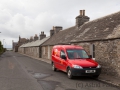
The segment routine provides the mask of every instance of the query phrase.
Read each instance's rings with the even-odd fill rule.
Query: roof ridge
[[[71,28],[75,27],[77,26],[71,26],[71,27],[61,30],[60,31],[60,32],[63,31],[67,30]]]
[[[117,14],[120,13],[120,11],[106,15],[102,17],[100,17],[96,19],[83,23],[85,24],[82,25],[93,22],[97,22],[99,20],[112,16]]]

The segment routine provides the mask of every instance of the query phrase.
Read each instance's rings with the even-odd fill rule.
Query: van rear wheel
[[[71,72],[70,68],[68,68],[67,73],[68,78],[71,79],[73,78],[72,71]]]
[[[53,71],[57,71],[57,67],[56,69],[54,63],[52,63],[52,69]]]

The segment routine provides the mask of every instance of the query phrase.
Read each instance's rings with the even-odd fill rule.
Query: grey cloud
[[[31,36],[35,36],[33,35],[41,33],[43,30],[48,37],[49,35],[50,28],[51,30],[53,26],[62,26],[64,29],[72,26],[75,25],[75,17],[79,15],[79,10],[81,9],[85,9],[86,11],[86,15],[90,17],[91,20],[107,15],[113,13],[117,11],[119,11],[120,5],[119,6],[120,2],[119,0],[110,1],[108,0],[83,0],[85,1],[81,0],[1,0],[0,7],[0,31],[2,32],[0,35],[0,40],[3,40],[1,39],[6,38],[6,42],[10,45],[11,45],[11,41],[10,40],[14,39],[15,41],[18,40],[19,35],[22,37],[28,38]]]

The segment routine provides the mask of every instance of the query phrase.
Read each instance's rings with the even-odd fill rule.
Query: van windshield
[[[89,57],[86,52],[85,50],[79,49],[69,49],[67,50],[68,58],[71,59],[84,59],[89,58]]]

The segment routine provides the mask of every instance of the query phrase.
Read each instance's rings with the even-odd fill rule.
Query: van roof
[[[55,45],[54,48],[60,48],[61,47],[65,49],[83,49],[83,47],[75,45]]]

